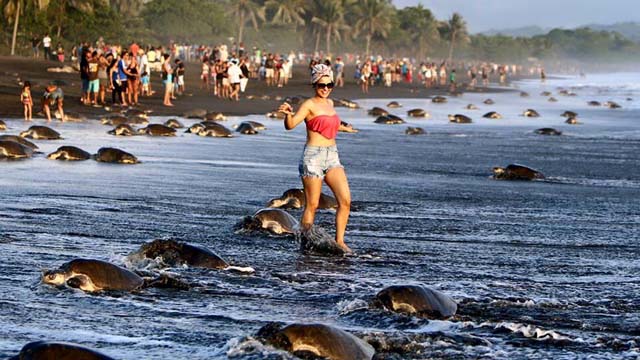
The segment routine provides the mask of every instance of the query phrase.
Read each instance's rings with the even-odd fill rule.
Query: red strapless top
[[[328,139],[335,139],[341,122],[336,113],[332,115],[319,115],[312,118],[306,121],[307,128],[312,131],[320,133],[323,136]]]

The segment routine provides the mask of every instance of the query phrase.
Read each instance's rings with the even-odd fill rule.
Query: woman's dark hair
[[[30,81],[25,81],[23,85],[23,88],[30,87],[31,87],[31,85]]]

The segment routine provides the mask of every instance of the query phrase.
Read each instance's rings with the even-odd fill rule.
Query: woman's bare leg
[[[344,243],[344,237],[350,213],[351,200],[351,196],[348,181],[344,169],[338,167],[328,171],[325,177],[325,181],[332,191],[336,199],[338,206],[336,214],[336,243],[348,252],[351,252],[350,248]]]
[[[303,177],[302,181],[304,189],[305,199],[305,205],[302,218],[301,223],[302,230],[309,230],[314,223],[315,215],[317,209],[319,204],[320,196],[322,188],[322,179],[317,177]]]

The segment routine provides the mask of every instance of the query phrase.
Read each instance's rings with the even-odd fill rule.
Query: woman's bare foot
[[[342,248],[346,255],[347,254],[353,254],[353,251],[343,242],[337,242],[337,245],[341,248]]]

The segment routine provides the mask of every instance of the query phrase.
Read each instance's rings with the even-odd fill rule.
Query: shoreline
[[[220,99],[204,89],[200,89],[199,63],[187,63],[185,78],[186,92],[174,102],[175,107],[166,107],[162,105],[162,95],[157,91],[161,85],[159,73],[153,73],[151,84],[156,93],[150,97],[140,97],[138,108],[153,111],[153,115],[162,116],[180,116],[188,110],[199,108],[222,113],[229,116],[242,116],[267,113],[275,110],[283,100],[275,100],[276,97],[284,98],[291,96],[311,95],[311,88],[308,82],[307,69],[305,65],[295,65],[293,69],[293,77],[284,88],[267,87],[264,81],[250,80],[246,91],[238,102]],[[106,111],[101,107],[84,106],[80,102],[80,80],[79,73],[59,73],[47,72],[46,68],[61,66],[59,62],[39,60],[29,58],[0,56],[0,66],[5,70],[0,73],[0,118],[22,118],[23,108],[19,100],[21,88],[18,82],[28,80],[32,83],[33,109],[34,115],[41,110],[41,95],[44,91],[44,87],[49,81],[56,80],[65,83],[61,87],[65,94],[64,110],[92,118],[105,115]],[[369,94],[362,93],[352,76],[354,70],[352,65],[346,67],[345,87],[333,89],[332,99],[388,99],[429,98],[436,95],[450,96],[447,87],[437,88],[426,88],[419,83],[396,83],[390,88],[379,86],[370,87]],[[514,88],[494,87],[480,87],[463,91],[470,93],[494,93],[518,91]],[[525,79],[532,77],[519,76],[511,77],[509,81]],[[110,103],[111,94],[107,93],[105,99]],[[267,94],[270,99],[259,99]],[[253,99],[246,98],[253,95]]]

